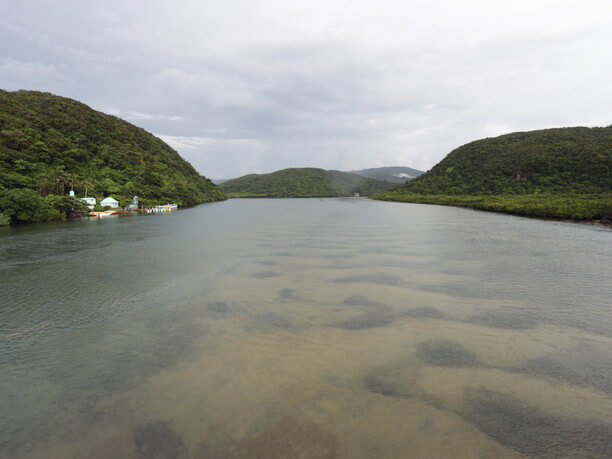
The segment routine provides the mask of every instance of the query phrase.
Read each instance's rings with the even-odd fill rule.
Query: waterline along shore
[[[461,195],[426,195],[391,191],[386,193],[372,196],[370,197],[376,200],[464,207],[489,211],[536,217],[582,220],[594,220],[612,223],[612,194],[604,195],[571,195],[567,196],[553,195],[503,195],[495,196],[483,195],[479,196]]]

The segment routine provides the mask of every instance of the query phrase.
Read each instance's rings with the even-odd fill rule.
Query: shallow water
[[[612,457],[612,231],[605,226],[529,219],[457,208],[344,199],[261,200],[249,199],[203,205],[165,215],[145,215],[0,228],[0,457],[96,458],[101,457],[508,457],[535,456]]]

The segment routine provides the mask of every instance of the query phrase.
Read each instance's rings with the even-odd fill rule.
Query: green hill
[[[454,150],[428,172],[384,194],[376,196],[377,199],[455,205],[530,215],[570,218],[598,218],[612,212],[612,126],[603,128],[593,128],[579,127],[520,132],[474,141]]]
[[[144,204],[168,203],[173,202],[183,206],[222,199],[224,195],[211,181],[201,175],[172,148],[148,132],[116,117],[96,111],[77,101],[45,93],[30,91],[9,92],[0,90],[0,218],[3,222],[40,221],[60,218],[63,211],[71,206],[70,200],[65,196],[72,187],[79,196],[87,195],[99,198],[111,195],[124,206],[137,194]]]
[[[345,172],[324,170],[315,168],[290,168],[267,174],[251,174],[221,183],[220,188],[231,196],[236,197],[330,197],[351,196],[355,193],[365,196],[376,193],[380,193],[390,189],[394,184]]]

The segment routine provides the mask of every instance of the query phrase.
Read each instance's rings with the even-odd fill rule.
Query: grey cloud
[[[514,131],[566,125],[609,125],[612,65],[607,57],[612,34],[604,19],[612,13],[610,2],[594,0],[589,9],[568,1],[515,2],[501,6],[478,0],[401,3],[365,0],[357,3],[312,0],[308,5],[276,0],[223,2],[183,2],[180,8],[160,0],[122,2],[116,1],[40,0],[33,9],[27,2],[12,2],[5,7],[0,22],[0,87],[4,89],[39,89],[78,99],[100,110],[117,114],[165,139],[207,176],[231,177],[250,172],[267,172],[284,167],[311,166],[339,169],[397,165],[428,169],[453,148],[478,138]]]

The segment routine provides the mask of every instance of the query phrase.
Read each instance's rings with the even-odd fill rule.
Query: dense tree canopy
[[[337,171],[330,171],[314,168],[288,168],[268,174],[251,174],[222,183],[220,187],[227,193],[234,196],[287,197],[331,197],[350,196],[356,193],[364,196],[385,191],[391,188],[393,184],[384,181],[372,179],[354,174]]]
[[[144,130],[116,117],[98,112],[79,102],[47,93],[28,91],[9,92],[0,90],[0,212],[4,221],[36,221],[52,219],[58,216],[57,212],[42,211],[44,202],[54,201],[49,196],[64,196],[71,188],[80,196],[92,196],[101,199],[112,194],[124,206],[137,194],[143,203],[151,204],[174,202],[180,205],[191,205],[225,198],[223,194],[209,179],[202,176],[174,150],[158,138]],[[42,202],[40,212],[20,213],[15,209],[16,195],[30,196],[33,203]]]
[[[376,196],[377,199],[420,203],[453,205],[530,215],[569,218],[602,218],[612,214],[612,126],[602,128],[587,128],[583,127],[550,129],[527,132],[519,132],[471,142],[454,150],[428,172],[386,193]]]
[[[486,194],[575,193],[586,194],[612,191],[612,126],[604,128],[588,128],[584,127],[549,129],[526,132],[520,132],[474,141],[454,150],[428,172],[403,185],[400,189],[410,193],[455,195]]]

